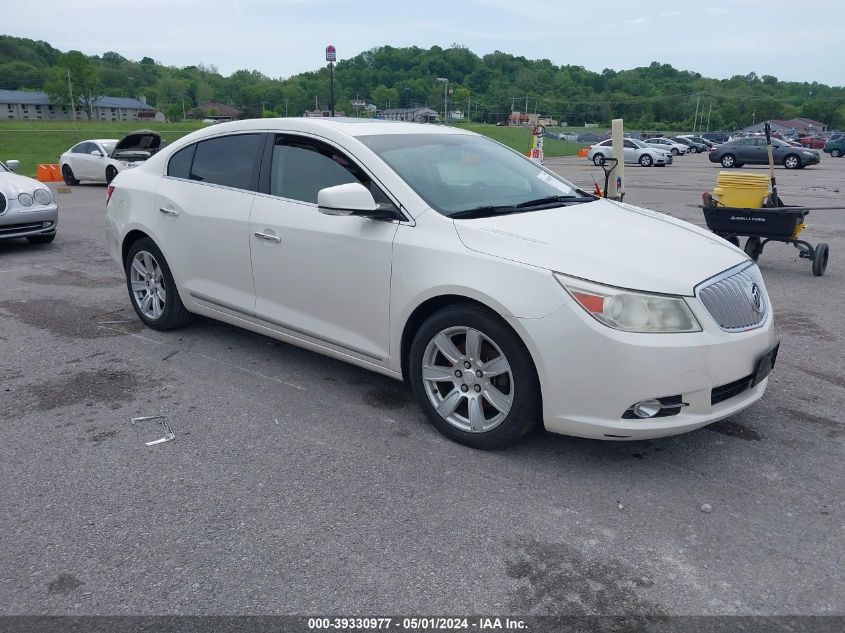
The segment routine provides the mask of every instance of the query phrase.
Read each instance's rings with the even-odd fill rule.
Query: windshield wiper
[[[487,217],[499,214],[517,213],[521,211],[516,206],[510,205],[487,205],[465,210],[458,211],[451,213],[448,217],[456,219],[467,219]]]
[[[516,207],[522,209],[522,208],[556,204],[561,203],[576,203],[589,202],[595,199],[591,197],[587,197],[567,195],[557,195],[555,196],[549,196],[528,201],[517,204]]]

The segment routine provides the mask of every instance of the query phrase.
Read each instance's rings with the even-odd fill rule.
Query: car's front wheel
[[[409,379],[418,403],[437,429],[455,441],[480,449],[494,449],[509,445],[530,431],[540,419],[540,389],[535,367],[525,346],[513,330],[495,314],[476,304],[459,304],[445,308],[428,318],[417,332],[411,345],[408,362]]]
[[[644,167],[648,167],[652,165],[653,164],[653,160],[651,156],[647,154],[643,154],[640,158],[639,160],[639,164]]]
[[[125,272],[128,289],[134,310],[145,325],[155,330],[168,330],[184,326],[190,319],[191,315],[185,308],[180,298],[171,272],[162,252],[150,238],[141,238],[133,243],[128,251],[125,262]]]
[[[63,178],[66,185],[71,186],[79,185],[79,181],[75,177],[70,165],[67,164],[63,165],[61,170]]]
[[[783,159],[783,165],[788,169],[795,169],[801,167],[801,160],[796,154],[790,154]]]

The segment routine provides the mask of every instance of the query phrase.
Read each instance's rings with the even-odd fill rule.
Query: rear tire
[[[732,154],[724,154],[721,159],[720,162],[723,167],[728,168],[737,167],[735,156]]]
[[[116,176],[118,172],[114,166],[110,165],[105,169],[105,179],[107,184],[110,184]]]
[[[829,253],[829,248],[827,243],[819,243],[816,247],[814,257],[812,264],[812,271],[815,277],[824,275],[828,263]]]
[[[124,265],[125,275],[131,302],[136,313],[143,323],[152,329],[164,331],[181,327],[187,324],[192,315],[185,308],[180,298],[170,269],[161,251],[150,238],[141,238],[130,246]]]
[[[66,185],[70,186],[74,186],[79,184],[79,180],[76,179],[73,172],[71,168],[68,164],[63,165],[61,170],[62,172],[63,179]]]
[[[527,349],[516,333],[496,314],[477,304],[466,303],[448,306],[429,317],[415,334],[408,357],[408,378],[419,406],[437,429],[452,440],[479,449],[496,449],[510,445],[533,429],[541,419],[541,396],[539,382],[533,362]]]

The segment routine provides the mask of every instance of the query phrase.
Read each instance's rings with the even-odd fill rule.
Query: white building
[[[0,90],[0,120],[70,120],[74,117],[70,107],[53,104],[46,93],[10,90]],[[163,116],[143,100],[120,97],[101,97],[93,103],[93,119],[103,121],[163,120]],[[79,120],[88,120],[92,118],[89,110],[77,107],[75,117]]]

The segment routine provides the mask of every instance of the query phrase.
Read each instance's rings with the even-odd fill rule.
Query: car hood
[[[475,219],[454,220],[455,228],[463,244],[472,250],[608,285],[649,292],[691,296],[698,283],[748,259],[744,253],[710,232],[669,216],[630,205],[606,200],[597,200],[593,202],[530,212]]]
[[[0,192],[9,197],[16,197],[21,193],[31,193],[36,189],[47,189],[46,185],[34,179],[10,172],[0,172]]]
[[[139,130],[125,135],[117,142],[111,154],[113,156],[121,153],[141,151],[147,152],[151,155],[157,152],[162,146],[162,138],[159,133],[151,130]]]

